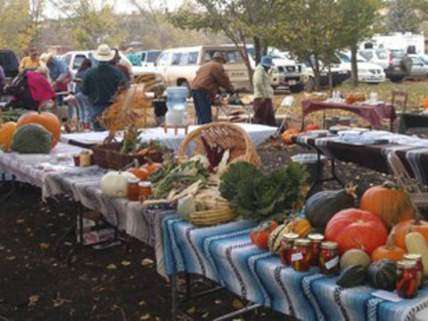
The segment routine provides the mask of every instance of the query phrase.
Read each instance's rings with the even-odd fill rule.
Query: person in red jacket
[[[197,72],[196,76],[191,85],[192,92],[198,124],[204,124],[212,122],[212,116],[211,107],[216,95],[219,91],[219,88],[223,88],[231,94],[234,90],[229,78],[222,65],[226,62],[224,55],[219,52],[215,52],[211,61],[201,66]]]

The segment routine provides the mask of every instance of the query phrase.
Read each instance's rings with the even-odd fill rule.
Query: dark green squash
[[[396,284],[396,262],[389,260],[381,260],[373,263],[369,267],[368,272],[370,283],[374,288],[379,289],[390,291],[394,291]]]
[[[24,154],[46,154],[50,153],[51,148],[52,144],[52,137],[51,133],[42,126],[38,124],[29,124],[18,128],[15,133],[12,141],[11,148],[13,151]]]
[[[305,208],[305,215],[306,217],[314,228],[319,228],[324,229],[327,224],[336,213],[347,208],[353,208],[355,204],[355,187],[350,186],[345,189],[334,191],[324,191],[314,194],[306,201]]]
[[[358,265],[354,265],[346,268],[342,271],[336,282],[337,284],[338,285],[344,288],[349,288],[358,286],[362,285],[366,282],[367,276],[367,269],[362,266]]]

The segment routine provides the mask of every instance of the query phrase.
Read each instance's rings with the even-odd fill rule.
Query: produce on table
[[[342,255],[342,256],[340,260],[340,268],[343,270],[349,267],[357,265],[366,268],[370,265],[371,262],[370,258],[367,253],[361,250],[357,249],[352,249],[347,251]]]
[[[412,254],[419,254],[422,256],[422,260],[424,271],[424,276],[428,278],[428,246],[427,242],[421,233],[417,232],[411,232],[406,235],[405,241],[408,252]]]
[[[282,133],[281,137],[285,144],[289,145],[293,145],[294,143],[293,139],[298,135],[299,135],[299,130],[294,128],[292,128],[287,130]]]
[[[396,224],[403,221],[415,218],[415,211],[408,194],[402,190],[390,183],[384,183],[383,185],[371,187],[365,192],[361,198],[360,205],[360,209],[379,215],[387,226],[388,228],[392,228]]]
[[[45,128],[40,125],[36,124],[28,124],[17,128],[12,140],[11,149],[16,152],[26,154],[49,154],[51,149],[52,143],[52,135]]]
[[[276,228],[271,232],[268,241],[268,247],[270,251],[275,254],[279,252],[281,245],[281,241],[286,234],[293,233],[297,234],[300,238],[304,238],[310,233],[311,229],[310,223],[306,219],[300,218],[292,218],[294,219],[287,220]]]
[[[315,194],[308,198],[306,202],[304,211],[306,217],[314,228],[324,229],[327,224],[334,215],[340,211],[345,209],[354,207],[356,198],[355,189],[352,185],[344,189],[333,191],[323,191]]]
[[[151,175],[155,173],[162,168],[162,164],[161,163],[153,162],[149,162],[142,166],[142,168],[143,168],[150,173],[148,174]]]
[[[144,181],[148,179],[150,175],[149,171],[143,167],[133,167],[129,169],[128,168],[128,172],[132,173],[134,175],[139,179]]]
[[[369,267],[368,272],[370,283],[374,288],[379,289],[390,291],[394,290],[396,286],[397,273],[396,262],[389,260],[383,260],[377,261],[372,263]]]
[[[394,240],[394,233],[391,233],[388,238],[386,244],[379,247],[374,250],[371,257],[373,261],[378,261],[384,259],[392,260],[393,261],[397,261],[402,260],[404,255],[405,255],[405,251],[401,248],[395,245]]]
[[[318,130],[321,128],[316,124],[312,123],[305,126],[305,131],[311,131]]]
[[[419,283],[418,278],[418,272],[417,265],[416,261],[405,260],[397,262],[397,276],[396,289],[398,296],[403,298],[410,299],[416,296]]]
[[[28,112],[28,110],[26,109],[18,108],[14,108],[12,109],[3,109],[0,116],[0,122],[17,122],[20,117],[24,114]]]
[[[413,232],[417,232],[422,234],[426,241],[428,241],[428,222],[417,218],[414,220],[410,220],[403,222],[399,223],[393,228],[394,238],[394,243],[403,249],[406,249],[405,238],[408,233]]]
[[[7,151],[9,151],[10,147],[12,143],[12,140],[16,130],[17,124],[14,122],[5,122],[7,123],[0,124],[0,150]]]
[[[349,104],[353,104],[357,102],[364,101],[366,100],[366,96],[364,94],[360,93],[356,94],[351,94],[346,97],[346,103]]]
[[[55,147],[59,140],[61,135],[61,125],[60,121],[57,116],[52,113],[48,112],[40,112],[31,111],[26,113],[20,117],[17,123],[18,128],[28,124],[38,124],[44,127],[48,131],[52,134],[52,138],[51,145],[52,143],[52,148]]]
[[[365,283],[367,279],[367,268],[359,265],[351,265],[342,270],[342,271],[336,282],[336,284],[344,288],[349,288],[359,286],[365,284]]]
[[[292,163],[287,166],[268,175],[264,175],[261,171],[254,166],[244,162],[238,162],[230,165],[227,171],[221,178],[220,191],[222,196],[229,201],[231,206],[236,212],[244,218],[260,222],[268,219],[275,214],[280,214],[297,206],[304,198],[304,190],[306,178],[306,173],[304,169],[300,164]]]
[[[271,221],[263,223],[254,229],[250,234],[250,238],[253,244],[254,244],[258,247],[266,250],[270,247],[268,247],[268,242],[270,234],[278,227],[278,223],[275,221]]]
[[[381,219],[375,214],[357,209],[349,209],[338,212],[327,225],[325,232],[326,240],[338,242],[340,251],[343,255],[347,250],[355,248],[363,250],[370,255],[378,247],[385,244],[387,239],[388,233],[386,228]]]
[[[129,179],[138,179],[136,176],[128,172],[124,172],[110,171],[102,177],[101,182],[101,188],[102,192],[108,196],[112,197],[123,198],[127,196],[127,192],[128,182]]]
[[[189,195],[179,199],[177,205],[177,213],[184,216],[187,216],[196,211],[196,205],[195,198],[193,195]]]

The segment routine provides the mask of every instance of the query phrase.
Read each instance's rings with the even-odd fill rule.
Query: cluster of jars
[[[423,269],[422,256],[418,254],[408,254],[404,256],[402,261],[397,262],[397,280],[396,287],[397,293],[400,297],[408,299],[413,298],[416,296],[418,288],[422,288],[423,284]]]
[[[312,266],[319,267],[322,273],[327,275],[339,272],[339,258],[338,243],[325,241],[323,234],[311,234],[305,239],[301,238],[296,234],[290,233],[285,235],[281,241],[280,254],[281,261],[284,265],[292,267],[295,271],[302,272],[308,271]]]
[[[137,179],[128,179],[127,190],[127,199],[130,201],[140,201],[142,202],[146,200],[152,193],[152,186],[151,182],[147,181],[141,181]]]
[[[84,150],[86,151],[81,151],[80,153],[73,155],[73,157],[74,165],[77,167],[87,167],[92,165],[92,157],[93,153],[90,151]]]

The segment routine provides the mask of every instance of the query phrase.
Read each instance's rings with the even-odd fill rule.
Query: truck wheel
[[[403,81],[404,77],[405,76],[390,76],[390,81],[394,83],[399,83]]]

